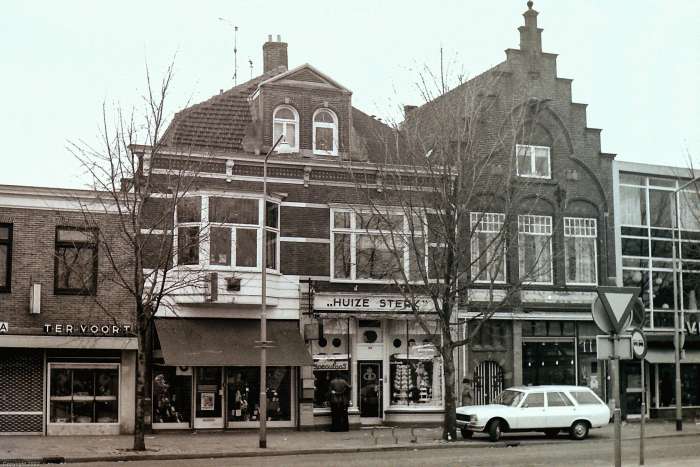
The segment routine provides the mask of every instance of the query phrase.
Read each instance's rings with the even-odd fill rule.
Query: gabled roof
[[[286,79],[293,78],[297,76],[313,82],[324,82],[344,92],[351,93],[351,91],[336,81],[309,64],[306,63],[295,68],[279,74],[267,79],[259,84],[259,87]],[[307,73],[304,77],[301,73],[304,71],[311,72],[311,76]]]

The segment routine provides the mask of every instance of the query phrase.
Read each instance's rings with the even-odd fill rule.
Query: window
[[[550,155],[550,148],[545,146],[520,145],[516,145],[516,166],[518,175],[523,177],[540,178],[551,178]]]
[[[506,255],[504,225],[505,215],[498,213],[487,213],[471,212],[471,223],[473,232],[471,242],[471,264],[472,278],[479,282],[505,282],[505,275]]]
[[[97,229],[66,227],[59,227],[56,230],[55,257],[54,292],[58,294],[70,294],[87,295],[96,293],[97,279]]]
[[[338,155],[338,123],[336,115],[328,109],[319,109],[314,113],[313,120],[313,149],[315,154],[334,155]]]
[[[553,280],[551,243],[552,229],[552,216],[518,215],[518,221],[519,265],[520,279],[527,282],[534,283],[551,284]]]
[[[522,408],[544,408],[544,393],[531,393],[526,396],[525,400],[522,405]]]
[[[176,212],[177,226],[177,264],[255,269],[260,267],[262,250],[257,246],[263,242],[263,201],[258,198],[242,198],[211,196],[194,196],[182,199],[178,204]],[[265,247],[268,269],[278,270],[279,216],[279,203],[267,201],[267,222]]]
[[[547,392],[547,399],[548,407],[564,407],[573,406],[573,404],[565,394],[561,392]]]
[[[273,144],[277,141],[280,136],[284,136],[277,148],[277,152],[296,152],[299,148],[298,142],[299,136],[299,119],[297,111],[293,107],[284,105],[276,108],[273,115]]]
[[[50,423],[118,423],[119,368],[118,364],[59,364],[49,363],[49,370],[50,374],[49,411]]]
[[[228,407],[227,414],[227,422],[256,422],[260,420],[259,408],[260,394],[260,367],[227,367],[226,372],[227,390],[228,394],[227,403]],[[268,366],[266,374],[267,414],[267,421],[290,421],[292,417],[292,406],[291,402],[292,388],[291,367],[272,367]]]
[[[424,237],[424,223],[416,220],[410,228],[403,214],[359,212],[333,209],[331,213],[332,247],[332,275],[333,279],[391,281],[395,279],[401,282],[404,272],[411,281],[417,281],[424,277],[427,266]]]
[[[169,367],[157,365],[154,369],[153,374],[153,395],[152,399],[153,409],[153,423],[187,423],[191,421],[192,393],[192,377],[190,374],[180,375],[175,367]]]
[[[11,288],[11,274],[12,252],[12,224],[0,224],[0,292],[10,292]]]
[[[593,285],[597,284],[597,225],[595,219],[585,218],[576,218],[564,217],[565,252],[566,274],[566,282],[570,284],[580,284]]]
[[[588,391],[573,391],[569,393],[579,405],[597,405],[599,404],[604,405],[592,392]]]

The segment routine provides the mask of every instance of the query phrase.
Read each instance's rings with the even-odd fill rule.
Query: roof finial
[[[527,2],[528,9],[532,10],[531,9],[533,8],[534,2],[531,0]]]

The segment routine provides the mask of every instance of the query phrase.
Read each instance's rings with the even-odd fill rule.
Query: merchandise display
[[[398,406],[429,405],[433,406],[441,404],[441,391],[440,362],[438,358],[430,358],[408,357],[404,354],[395,354],[390,359],[391,406]]]

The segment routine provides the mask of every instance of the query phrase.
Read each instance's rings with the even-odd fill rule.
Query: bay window
[[[553,280],[552,265],[552,217],[536,215],[518,215],[519,272],[521,281],[539,284],[552,284]]]
[[[564,217],[564,226],[566,279],[567,284],[597,285],[597,256],[596,252],[597,226],[595,219],[585,218],[578,218]]]
[[[478,282],[496,282],[501,283],[505,282],[505,269],[506,261],[505,237],[504,227],[505,215],[500,213],[491,213],[474,212],[470,213],[472,230],[471,245],[471,263],[472,279]]]

